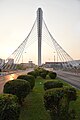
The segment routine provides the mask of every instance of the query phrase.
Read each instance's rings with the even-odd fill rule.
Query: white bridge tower
[[[43,16],[43,12],[41,8],[38,8],[37,13],[37,23],[38,37],[38,66],[42,65],[41,64],[41,50],[42,36],[42,22]]]

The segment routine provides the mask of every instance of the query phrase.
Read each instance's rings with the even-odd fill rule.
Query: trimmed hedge
[[[34,76],[36,79],[37,77],[37,75],[35,71],[30,71],[32,72],[29,72],[26,74]]]
[[[58,101],[64,97],[67,99],[68,103],[71,101],[75,101],[77,98],[77,94],[75,88],[71,87],[72,88],[56,88],[50,89],[45,91],[44,98],[45,102],[48,102],[44,105],[48,105],[48,107],[46,107],[49,111],[49,107],[51,110],[51,105],[53,107],[51,104],[51,103],[54,104],[58,105],[59,104],[56,102],[60,102]],[[48,103],[50,104],[47,104]]]
[[[77,98],[76,89],[72,87],[70,88],[69,86],[68,88],[64,89],[64,91],[66,95],[68,102],[73,101],[75,101]]]
[[[38,67],[33,70],[35,71],[28,72],[28,75],[31,75],[35,77],[36,78],[39,76],[43,78],[44,80],[48,74],[49,71],[44,69],[45,68]]]
[[[43,72],[39,74],[41,75],[40,76],[44,79],[46,79],[46,74],[47,73]]]
[[[51,79],[55,79],[57,77],[57,73],[55,72],[49,71],[49,73],[48,74]]]
[[[19,118],[20,111],[20,107],[18,103],[18,99],[17,96],[9,94],[0,94],[0,120],[18,120]]]
[[[55,88],[47,90],[46,89],[44,96],[44,103],[46,110],[48,110],[50,113],[52,120],[54,119],[55,120],[69,120],[67,119],[73,120],[74,119],[73,116],[76,117],[68,110],[70,109],[69,106],[70,101],[73,101],[77,99],[76,90],[73,88]]]
[[[55,88],[47,90],[46,89],[44,96],[44,103],[47,110],[50,110],[54,108],[52,107],[59,105],[59,102],[62,98],[64,94],[64,92],[63,88]],[[55,107],[55,109],[56,109],[56,108]]]
[[[5,83],[3,91],[5,93],[7,93],[15,95],[18,97],[20,103],[22,104],[22,102],[23,102],[25,97],[29,94],[30,90],[30,85],[28,81],[23,80],[19,79],[14,79],[16,80],[9,81],[6,83]]]
[[[34,71],[35,71],[37,76],[39,76],[45,79],[46,78],[46,74],[47,76],[49,71],[44,69],[45,68],[37,67],[39,68],[35,68]]]
[[[30,75],[20,75],[16,78],[19,79],[23,79],[29,82],[31,87],[31,89],[33,89],[35,85],[35,80],[34,76]]]
[[[49,80],[45,82],[44,85],[44,90],[55,88],[59,88],[63,87],[63,83],[59,81],[58,81]]]

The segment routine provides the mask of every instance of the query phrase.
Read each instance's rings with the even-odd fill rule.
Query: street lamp
[[[22,55],[22,64],[23,62],[23,53]]]
[[[27,52],[24,52],[22,55],[22,64],[24,59],[23,58],[23,54]]]
[[[54,53],[54,63],[55,61],[55,51]]]

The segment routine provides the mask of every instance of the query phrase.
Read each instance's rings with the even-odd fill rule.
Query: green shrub
[[[5,83],[4,87],[3,92],[6,93],[12,94],[17,96],[19,100],[20,104],[22,104],[22,102],[23,102],[25,97],[29,94],[30,90],[30,86],[29,82],[24,80],[17,79],[15,80],[9,81],[6,83]]]
[[[76,89],[72,87],[71,88],[69,87],[65,89],[65,93],[67,98],[70,103],[70,101],[74,101],[78,98],[77,97]]]
[[[34,70],[35,71],[37,76],[41,76],[42,78],[46,78],[42,76],[46,76],[48,73],[48,71],[43,68],[39,67]]]
[[[44,103],[47,110],[49,110],[53,109],[54,106],[55,108],[55,110],[57,106],[58,106],[60,101],[62,98],[64,94],[63,88],[53,88],[55,89],[50,89],[45,91],[44,98]],[[55,106],[56,106],[56,107],[55,107]]]
[[[39,75],[44,79],[46,78],[46,72],[45,74],[44,72]]]
[[[49,74],[48,74],[51,79],[55,79],[57,76],[57,74],[55,72],[49,71]]]
[[[39,67],[37,68],[34,69],[34,70],[37,76],[39,76],[39,71],[40,71]]]
[[[9,94],[0,94],[0,120],[18,120],[19,118],[20,111],[20,107],[18,103],[18,99],[17,96]]]
[[[71,113],[69,110],[70,109],[69,106],[70,101],[76,100],[76,92],[74,88],[55,88],[47,90],[46,89],[44,96],[44,103],[46,110],[48,110],[50,113],[52,120],[54,119],[55,120],[69,120],[67,119],[72,120],[73,120],[73,116],[72,118]]]
[[[35,77],[36,79],[37,77],[37,75],[35,71],[30,71],[32,72],[28,72],[28,75],[31,75]]]
[[[42,68],[40,68],[39,71],[39,75],[40,77],[42,72],[43,73],[46,75],[48,74],[48,71]]]
[[[63,83],[59,81],[58,81],[49,80],[45,82],[44,85],[44,90],[55,88],[59,88],[63,87]]]
[[[35,85],[35,80],[34,76],[30,75],[20,75],[16,78],[19,79],[23,79],[29,82],[31,87],[31,89],[33,89]]]

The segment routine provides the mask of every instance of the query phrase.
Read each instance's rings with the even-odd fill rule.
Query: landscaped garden
[[[31,93],[26,97],[24,104],[21,110],[20,117],[20,119],[18,120],[51,120],[51,118],[49,114],[46,110],[44,106],[44,101],[43,97],[45,92],[43,88],[43,83],[44,85],[45,80],[41,78],[37,78],[36,81],[35,87]],[[80,120],[80,92],[78,89],[77,92],[77,96],[78,96],[76,101],[71,103],[70,105],[72,109],[73,108],[74,108],[76,112],[76,119],[74,120]],[[57,79],[64,83],[64,86],[70,86],[70,85],[63,81],[59,79]],[[48,80],[50,80],[49,78]]]
[[[3,89],[4,94],[0,95],[0,120],[80,120],[80,116],[79,118],[80,112],[80,91],[74,88],[67,83],[62,80],[58,78],[56,78],[57,74],[56,73],[47,71],[41,68],[38,68],[31,72],[26,75],[22,75],[18,76],[16,80],[8,81],[4,86],[4,91]]]

